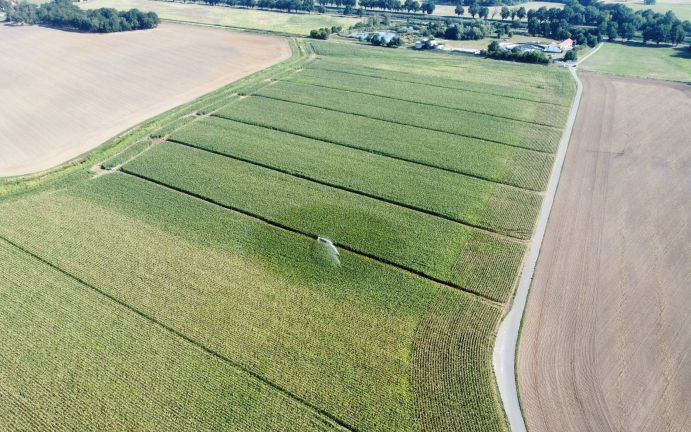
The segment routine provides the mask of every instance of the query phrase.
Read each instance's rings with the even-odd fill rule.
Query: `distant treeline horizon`
[[[131,9],[127,11],[120,11],[109,8],[102,8],[91,10],[83,10],[68,0],[56,0],[40,5],[29,3],[25,1],[15,5],[6,0],[0,0],[0,9],[6,13],[6,21],[17,24],[42,25],[49,27],[93,33],[106,33],[150,29],[155,27],[161,22],[156,12],[143,12],[137,9]]]

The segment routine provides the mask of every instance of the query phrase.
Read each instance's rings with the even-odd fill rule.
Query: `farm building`
[[[556,45],[558,48],[563,51],[572,49],[573,47],[573,40],[570,38],[569,38]]]
[[[361,40],[366,40],[371,37],[376,35],[382,40],[387,43],[388,43],[396,36],[396,32],[374,32],[370,33],[359,33],[351,34],[349,37],[355,38]]]
[[[567,39],[557,44],[553,43],[547,44],[536,41],[525,43],[519,43],[503,42],[499,44],[500,48],[504,50],[511,50],[516,49],[522,52],[528,52],[537,51],[552,54],[556,53],[557,54],[573,48],[573,42],[571,39]]]

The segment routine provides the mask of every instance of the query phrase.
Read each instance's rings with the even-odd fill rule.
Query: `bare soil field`
[[[691,86],[583,73],[584,94],[529,297],[518,353],[518,382],[527,425],[530,431],[691,431],[691,273],[691,149],[690,145]]]
[[[292,53],[285,39],[169,24],[163,24],[153,30],[107,34],[82,34],[38,27],[24,27],[0,26],[0,50],[5,60],[0,63],[0,176],[13,176],[42,171],[83,154],[121,132],[149,118],[289,57]]]

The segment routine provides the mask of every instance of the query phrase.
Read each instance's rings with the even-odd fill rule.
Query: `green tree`
[[[401,46],[402,44],[403,43],[401,38],[397,36],[394,36],[388,43],[387,45],[388,47],[397,48]]]
[[[468,7],[468,13],[474,18],[477,14],[478,16],[480,8],[477,4],[473,4]]]
[[[647,5],[654,5],[656,4],[656,0],[644,0],[644,4]]]
[[[479,17],[484,19],[488,19],[487,18],[489,14],[489,8],[484,6],[479,8]]]
[[[614,21],[610,21],[607,25],[607,35],[610,40],[613,40],[619,37],[619,28],[618,23]]]
[[[622,25],[620,35],[625,39],[630,41],[630,40],[634,38],[636,30],[636,26],[632,23],[631,22],[627,22]]]
[[[424,1],[421,7],[421,11],[430,15],[434,12],[435,8],[435,4],[434,2],[430,0],[425,0],[427,1]]]
[[[460,16],[459,17],[464,14],[464,10],[463,6],[459,4],[459,5],[456,6],[454,11],[456,15]]]
[[[577,60],[577,54],[576,50],[572,49],[565,53],[563,60],[568,61],[573,61]]]
[[[507,6],[502,6],[500,15],[501,15],[502,20],[506,20],[511,14],[511,12]]]
[[[516,15],[520,20],[524,19],[527,15],[525,7],[521,6],[517,11]]]

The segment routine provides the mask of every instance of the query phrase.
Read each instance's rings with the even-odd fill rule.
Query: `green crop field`
[[[491,358],[496,329],[513,290],[551,169],[555,151],[575,87],[565,69],[363,46],[349,41],[293,41],[294,58],[141,125],[84,160],[88,161],[36,179],[0,183],[0,330],[5,337],[0,353],[0,424],[12,430],[211,430],[508,431],[495,386]],[[316,238],[332,239],[339,255]]]

